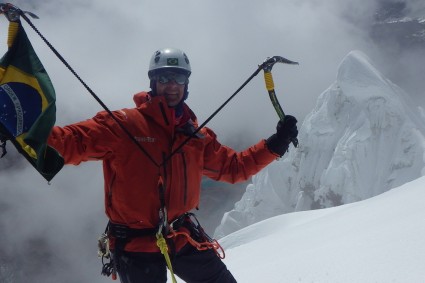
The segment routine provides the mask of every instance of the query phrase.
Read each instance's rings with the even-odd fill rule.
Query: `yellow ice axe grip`
[[[270,91],[274,90],[274,83],[272,75],[273,74],[269,71],[264,71],[264,76],[266,87],[267,90]]]
[[[11,48],[18,32],[19,28],[19,23],[17,22],[10,22],[9,24],[8,33],[8,37],[7,42],[8,48]]]

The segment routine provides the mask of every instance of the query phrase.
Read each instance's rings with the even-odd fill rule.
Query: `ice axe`
[[[280,63],[296,65],[300,63],[292,61],[280,56],[275,56],[267,58],[259,67],[260,68],[264,71],[264,78],[267,90],[269,94],[270,99],[281,121],[284,122],[285,118],[285,114],[277,98],[274,87],[274,83],[271,71],[275,63]],[[291,141],[296,148],[298,144],[298,139],[294,137]]]

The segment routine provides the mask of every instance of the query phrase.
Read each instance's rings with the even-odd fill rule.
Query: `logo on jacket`
[[[141,142],[154,143],[156,140],[156,138],[150,137],[139,137],[135,136],[134,138],[139,142]]]

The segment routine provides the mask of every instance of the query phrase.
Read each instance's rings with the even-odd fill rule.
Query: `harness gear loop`
[[[102,270],[101,274],[109,277],[111,274],[114,281],[117,277],[117,273],[120,267],[120,258],[124,251],[126,244],[132,239],[140,237],[153,236],[158,232],[156,228],[135,229],[124,225],[109,222],[105,230],[104,234],[100,237],[98,245],[99,245],[99,249],[98,253],[99,257],[102,256]],[[112,236],[115,240],[115,245],[114,249],[108,252],[109,246],[109,240]],[[109,259],[108,263],[104,263],[104,259]],[[103,238],[107,236],[107,239]]]
[[[108,232],[107,234],[108,226],[106,230],[99,238],[98,241],[98,255],[101,259],[102,265],[102,269],[101,274],[108,277],[112,275],[112,279],[115,280],[117,279],[117,272],[114,260],[113,261],[112,255],[110,250]],[[109,262],[105,262],[105,259],[109,259]]]
[[[167,266],[170,271],[173,283],[176,283],[177,281],[175,277],[169,254],[168,251],[168,246],[164,237],[163,237],[162,233],[156,233],[157,241],[156,243],[159,248],[161,252],[164,256]]]

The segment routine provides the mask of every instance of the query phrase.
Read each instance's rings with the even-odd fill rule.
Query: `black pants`
[[[190,283],[236,283],[236,281],[219,257],[211,250],[199,251],[191,245],[188,244],[179,252],[172,257],[172,264],[175,274],[179,276],[184,281]],[[137,253],[123,252],[119,259],[119,269],[118,271],[121,283],[163,283],[167,281],[167,272],[166,263],[163,255],[159,253]]]

